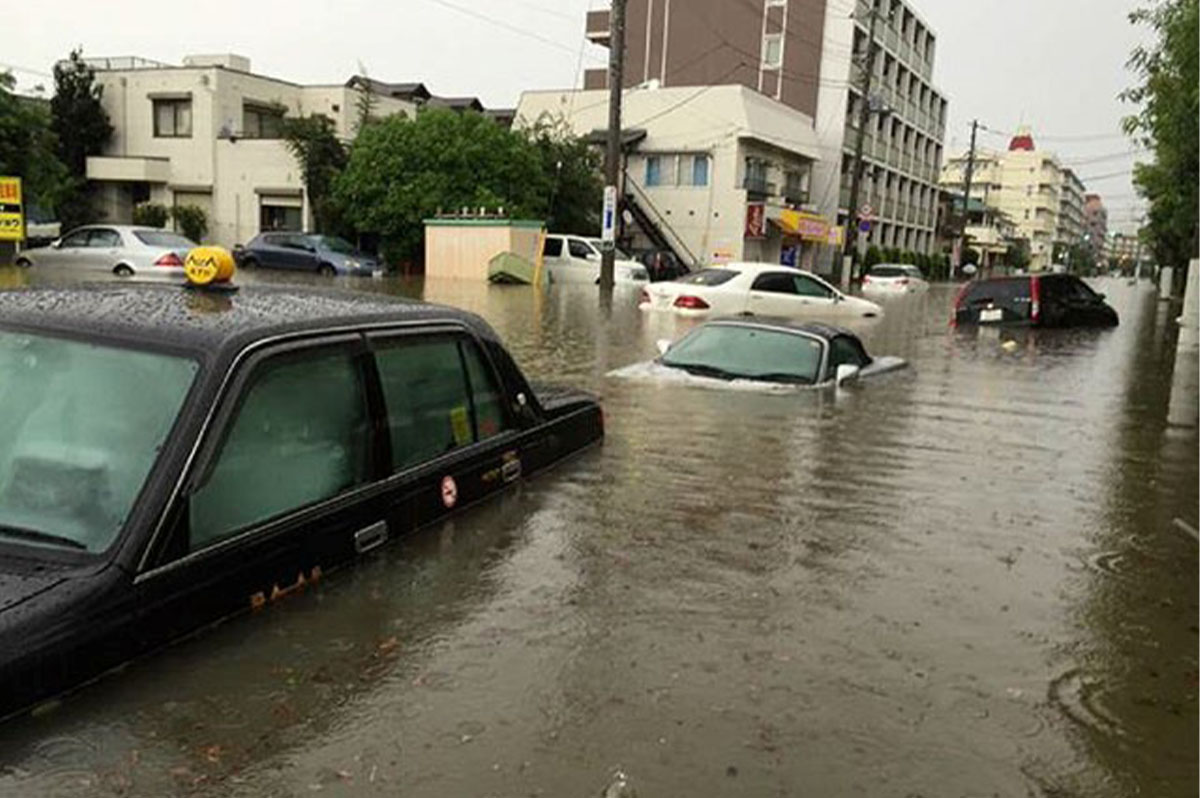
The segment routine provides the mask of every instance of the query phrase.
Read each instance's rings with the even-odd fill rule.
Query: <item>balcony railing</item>
[[[785,184],[783,191],[783,196],[786,202],[797,205],[803,205],[808,203],[809,199],[809,192],[799,184]]]
[[[767,196],[775,194],[775,187],[773,183],[768,182],[765,176],[749,175],[745,175],[742,186],[749,193]]]

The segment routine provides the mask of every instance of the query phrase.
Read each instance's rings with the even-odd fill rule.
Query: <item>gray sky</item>
[[[255,72],[303,83],[329,83],[345,81],[363,63],[372,76],[391,81],[422,81],[437,95],[477,95],[490,107],[514,106],[522,89],[578,86],[580,67],[604,65],[607,51],[583,43],[584,11],[608,5],[602,0],[215,0],[204,3],[155,0],[43,0],[16,4],[6,12],[5,48],[0,53],[0,68],[13,67],[22,89],[49,82],[53,62],[81,44],[86,55],[135,55],[175,63],[188,53],[235,52],[250,57]],[[1133,158],[1129,141],[1120,136],[1119,120],[1130,109],[1115,98],[1131,81],[1123,63],[1140,35],[1125,19],[1137,0],[911,0],[939,37],[933,81],[951,100],[946,149],[953,153],[967,148],[970,120],[976,118],[994,130],[1011,131],[1022,122],[1031,126],[1039,148],[1054,149],[1110,206],[1110,227],[1125,227],[1138,212],[1128,174]],[[1004,148],[1007,137],[983,132],[981,145]]]

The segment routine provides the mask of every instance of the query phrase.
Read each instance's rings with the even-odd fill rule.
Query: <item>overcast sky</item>
[[[211,0],[205,4],[153,0],[45,0],[12,4],[6,13],[0,69],[12,68],[22,89],[49,83],[52,63],[79,45],[88,56],[135,55],[176,64],[187,53],[235,52],[251,58],[253,71],[301,83],[341,83],[363,64],[371,76],[390,81],[422,81],[437,95],[478,95],[489,107],[514,107],[521,90],[578,86],[580,68],[605,64],[606,51],[584,43],[584,11],[608,5],[602,0]],[[1140,35],[1126,20],[1137,0],[910,0],[939,37],[933,81],[950,99],[947,152],[962,151],[968,144],[970,120],[976,118],[993,130],[1011,131],[1023,122],[1031,126],[1039,148],[1054,149],[1109,205],[1112,227],[1125,227],[1138,208],[1129,179],[1132,145],[1120,135],[1119,120],[1130,109],[1115,98],[1131,82],[1123,63]],[[1008,138],[991,132],[981,134],[980,145],[1003,148]]]

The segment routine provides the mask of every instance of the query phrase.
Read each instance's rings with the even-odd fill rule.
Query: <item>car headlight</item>
[[[345,266],[349,269],[357,269],[361,268],[361,264],[356,260],[350,259],[345,262]]]

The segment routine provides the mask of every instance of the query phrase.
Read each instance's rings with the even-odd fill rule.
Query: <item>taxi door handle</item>
[[[357,531],[354,535],[354,542],[356,553],[364,554],[380,546],[388,540],[388,528],[385,521],[381,521]]]

